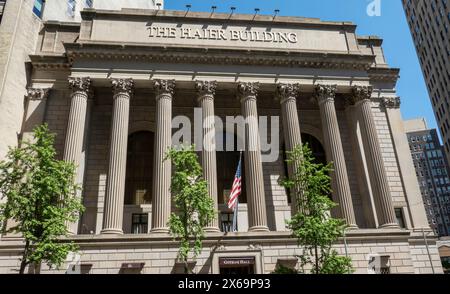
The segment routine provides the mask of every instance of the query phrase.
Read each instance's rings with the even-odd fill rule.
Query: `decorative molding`
[[[214,97],[217,87],[217,82],[215,81],[196,81],[195,83],[195,87],[200,98],[201,97],[208,96],[212,98]]]
[[[364,100],[370,100],[373,91],[373,87],[371,86],[353,86],[351,95],[348,97],[347,102],[348,104],[353,105]]]
[[[324,102],[328,100],[334,100],[336,93],[337,89],[337,85],[332,85],[316,84],[314,90],[314,96],[317,101],[319,104]]]
[[[400,70],[397,68],[381,68],[373,67],[368,70],[368,75],[370,79],[370,81],[375,82],[387,82],[396,83],[399,78],[399,74]]]
[[[25,98],[29,100],[43,100],[48,98],[50,92],[50,88],[28,88],[26,93]]]
[[[134,80],[131,78],[127,78],[129,79],[111,79],[112,87],[113,87],[114,95],[125,93],[130,96],[132,96],[134,91]]]
[[[71,88],[72,92],[78,92],[89,93],[91,90],[91,81],[90,77],[69,77],[68,79],[70,90]]]
[[[257,243],[252,243],[248,245],[248,249],[251,250],[260,250],[262,249],[262,245]]]
[[[237,95],[239,100],[241,100],[251,98],[256,98],[257,95],[260,87],[258,82],[239,82],[237,86]]]
[[[173,96],[175,88],[175,80],[169,80],[155,79],[153,82],[153,86],[156,92],[156,96],[157,98],[161,96]]]
[[[277,86],[276,95],[276,99],[283,103],[289,99],[296,99],[296,98],[299,94],[300,87],[299,84],[283,83],[278,83]]]
[[[225,251],[228,249],[222,244],[221,244],[217,246],[212,250],[215,251]]]
[[[75,43],[65,44],[68,60],[71,65],[77,58],[86,59],[131,60],[142,62],[179,63],[202,64],[239,65],[249,65],[272,66],[293,67],[345,69],[360,70],[366,71],[371,69],[374,59],[374,55],[340,53],[324,52],[273,52],[265,50],[221,49],[209,48],[205,49],[195,48],[182,48],[154,46],[145,46],[146,50],[141,46],[110,44],[94,44],[84,43],[83,45]]]
[[[380,105],[385,108],[393,108],[397,109],[400,108],[401,102],[401,101],[400,97],[381,97],[381,101]]]

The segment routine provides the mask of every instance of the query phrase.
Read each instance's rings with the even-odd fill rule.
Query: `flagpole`
[[[236,204],[234,209],[233,220],[233,229],[232,227],[233,232],[237,232],[237,220],[238,214],[239,198],[236,199]],[[242,169],[242,150],[240,152],[239,164],[239,168]],[[242,176],[242,172],[241,170],[241,174]]]
[[[238,210],[239,202],[237,198],[236,200],[236,205],[234,209],[233,222],[233,232],[237,232],[237,224]]]

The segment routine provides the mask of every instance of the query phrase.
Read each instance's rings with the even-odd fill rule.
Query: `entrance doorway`
[[[220,257],[219,260],[219,264],[220,274],[230,275],[228,274],[237,275],[246,275],[255,274],[255,257]]]

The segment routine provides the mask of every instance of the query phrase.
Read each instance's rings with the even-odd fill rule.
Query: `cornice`
[[[396,68],[388,68],[372,67],[368,70],[368,74],[371,81],[390,82],[396,83],[400,76],[399,73],[400,73],[400,69]]]
[[[178,242],[169,235],[160,235],[142,234],[140,235],[119,235],[115,236],[101,235],[79,235],[62,238],[61,241],[73,242],[81,247],[81,249],[90,248],[115,248],[138,247],[144,248],[150,246],[178,246]],[[297,241],[290,232],[246,232],[244,233],[229,233],[224,235],[223,233],[216,233],[206,234],[203,242],[205,246],[213,246],[218,244],[222,244],[226,246],[252,244],[273,244],[296,245]],[[360,230],[348,230],[346,233],[346,241],[350,244],[353,242],[376,242],[382,240],[382,242],[421,242],[420,238],[411,237],[411,231],[405,230],[362,229]],[[19,238],[2,238],[0,241],[0,252],[10,252],[13,250],[22,250],[23,243],[23,239]],[[340,238],[338,243],[343,243],[343,238]]]
[[[71,66],[68,59],[66,55],[57,54],[59,55],[51,54],[46,54],[44,55],[29,55],[32,65],[34,68],[44,70],[69,70]]]
[[[137,19],[144,18],[147,20],[170,21],[184,22],[219,23],[220,25],[241,23],[255,25],[282,26],[323,27],[339,29],[342,29],[353,32],[356,30],[357,26],[353,22],[324,21],[317,18],[294,17],[286,16],[260,15],[232,13],[214,13],[189,11],[187,14],[186,11],[169,10],[133,9],[129,9],[125,8],[120,10],[97,10],[92,8],[81,11],[81,16],[83,20],[90,20],[98,18],[131,18]]]
[[[330,52],[281,51],[277,50],[263,50],[235,48],[224,48],[184,47],[177,46],[109,44],[103,43],[65,43],[68,60],[71,64],[78,59],[115,60],[170,63],[208,63],[230,65],[249,65],[272,66],[319,68],[348,69],[365,71],[369,70],[375,59],[373,55]]]

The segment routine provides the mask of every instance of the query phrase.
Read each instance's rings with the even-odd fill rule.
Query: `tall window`
[[[130,135],[128,139],[127,162],[126,177],[125,204],[138,205],[151,203],[153,174],[153,149],[154,135],[152,132],[144,131],[140,131]]]
[[[132,233],[135,234],[146,234],[148,231],[148,214],[133,214],[132,217]]]
[[[220,214],[221,231],[224,232],[232,232],[233,228],[233,220],[234,214],[232,213],[224,212]]]
[[[327,164],[326,155],[323,147],[319,140],[318,140],[313,136],[309,134],[303,133],[301,135],[302,140],[302,144],[307,144],[312,151],[313,155],[316,160],[317,163]]]
[[[405,223],[403,212],[402,208],[395,208],[395,213],[397,221],[398,225],[399,223],[400,228],[406,228]]]
[[[85,6],[88,8],[92,8],[93,6],[93,0],[85,0]]]
[[[75,16],[76,4],[76,0],[67,0],[67,15],[71,17],[74,17]]]
[[[45,3],[45,0],[35,0],[33,8],[33,12],[37,17],[42,18],[43,11]]]
[[[303,145],[307,144],[312,151],[314,157],[316,162],[318,163],[327,164],[325,153],[324,149],[321,143],[313,136],[309,134],[303,133],[301,135],[302,143]],[[284,171],[286,176],[288,176],[288,168],[286,160],[287,159],[286,148],[287,147],[283,146],[283,157]],[[286,191],[288,196],[288,202],[291,203],[291,199],[290,190]]]
[[[6,0],[0,0],[0,24],[1,22],[4,9],[4,7],[6,4]]]
[[[226,204],[231,191],[232,186],[236,172],[239,160],[240,153],[237,147],[238,145],[236,136],[232,134],[223,133],[223,146],[227,146],[226,141],[234,139],[234,146],[233,151],[220,151],[216,153],[217,159],[217,166],[218,188],[218,204]],[[246,179],[245,174],[245,169],[244,156],[242,160],[241,173],[241,181],[242,185],[241,188],[241,193],[239,196],[239,203],[247,203],[246,193],[245,186]]]

